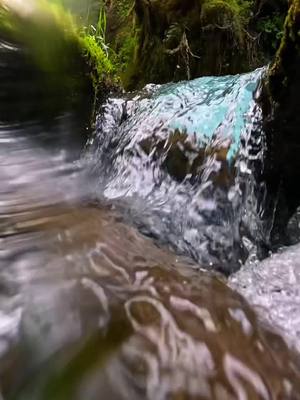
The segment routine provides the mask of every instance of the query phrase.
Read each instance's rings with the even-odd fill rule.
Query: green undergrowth
[[[113,2],[110,7],[106,7],[107,19],[107,40],[109,44],[112,59],[124,85],[128,68],[131,65],[132,61],[135,57],[138,45],[139,30],[135,22],[135,0],[118,0]]]
[[[82,53],[85,58],[90,70],[90,72],[94,87],[96,88],[99,83],[106,81],[112,84],[118,82],[115,73],[116,69],[115,68],[103,49],[99,46],[95,37],[95,36],[88,34],[84,34],[79,36],[79,42],[82,49]]]
[[[266,45],[270,50],[268,50],[272,53],[277,50],[278,47],[283,34],[284,15],[278,12],[271,15],[263,18],[257,23],[257,27],[260,32],[262,32],[264,41]]]

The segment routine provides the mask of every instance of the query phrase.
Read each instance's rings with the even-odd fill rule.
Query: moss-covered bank
[[[126,86],[126,78],[128,74],[128,70],[131,66],[134,58],[135,58],[138,44],[139,28],[136,23],[136,16],[134,11],[135,0],[119,0],[106,3],[107,23],[107,39],[114,53],[115,58],[115,62],[124,85]]]
[[[119,0],[106,2],[107,6],[109,41],[122,65],[122,78],[125,88],[131,88],[140,87],[149,82],[162,83],[174,80],[188,79],[206,75],[218,75],[245,72],[265,64],[270,56],[274,55],[275,48],[280,38],[283,20],[287,7],[287,2],[283,0],[276,2],[269,0],[193,0],[188,1],[172,0],[165,1],[153,0]]]
[[[125,82],[128,87],[132,87],[138,81],[141,86],[148,82],[166,82],[172,80],[187,79],[203,75],[216,75],[231,72],[239,72],[245,69],[245,63],[248,54],[245,50],[248,42],[244,30],[244,26],[247,22],[248,17],[246,8],[238,6],[236,0],[224,1],[220,0],[183,2],[176,0],[163,2],[154,0],[146,2],[141,0],[135,0],[135,6],[136,22],[139,32],[137,49],[135,53],[133,62],[129,67]]]
[[[274,61],[270,67],[264,80],[260,100],[263,111],[263,126],[266,137],[266,149],[263,174],[262,178],[266,183],[270,201],[269,216],[275,205],[274,223],[272,229],[272,241],[276,243],[284,239],[287,220],[300,204],[300,134],[299,130],[300,124],[300,104],[299,100],[300,86],[300,0],[292,0],[284,26],[284,34]]]
[[[150,0],[60,0],[66,7],[79,16],[85,25],[97,27],[99,16],[105,10],[106,27],[105,32],[109,55],[121,78],[125,87],[131,89],[138,88],[149,82],[161,83],[170,81],[197,77],[204,75],[215,75],[244,72],[266,64],[274,55],[282,34],[283,21],[287,10],[287,0],[191,0],[187,1],[171,0],[166,1]]]
[[[36,81],[39,81],[40,89],[44,91],[44,98],[56,96],[57,107],[66,102],[72,106],[78,103],[78,97],[85,97],[93,100],[93,94],[98,94],[115,84],[116,80],[114,68],[105,51],[97,42],[96,37],[88,33],[77,24],[73,16],[60,5],[43,0],[29,0],[23,3],[12,0],[0,0],[0,37],[2,41],[20,48],[18,62],[27,66],[27,70],[31,69],[30,75],[35,74]],[[50,105],[50,100],[45,106],[50,111],[55,102]],[[13,66],[7,65],[8,70]]]

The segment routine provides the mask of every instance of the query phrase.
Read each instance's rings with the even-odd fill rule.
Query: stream
[[[199,78],[193,81],[147,86],[139,92],[109,97],[98,111],[94,128],[86,143],[83,139],[84,121],[69,109],[56,107],[58,99],[44,89],[22,61],[21,50],[1,41],[0,153],[0,400],[71,400],[126,399],[130,400],[199,399],[300,399],[300,369],[299,260],[299,245],[284,249],[263,261],[258,260],[268,239],[269,227],[261,222],[264,202],[264,187],[256,182],[256,172],[261,168],[264,145],[260,110],[253,97],[265,69],[237,76]]]
[[[143,92],[124,98],[109,99],[98,118],[95,131],[87,146],[86,156],[96,180],[95,197],[114,201],[143,232],[168,245],[179,254],[189,255],[203,266],[229,273],[239,269],[247,251],[243,243],[244,239],[264,236],[259,220],[260,205],[257,200],[257,189],[253,175],[261,163],[263,149],[259,123],[260,111],[253,99],[253,95],[264,69],[260,69],[252,73],[239,76],[198,78],[193,81],[159,86],[149,85]]]

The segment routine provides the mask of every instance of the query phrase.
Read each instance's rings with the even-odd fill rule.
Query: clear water
[[[171,131],[177,129],[186,132],[190,135],[195,135],[199,141],[205,144],[215,135],[221,132],[222,138],[230,140],[230,147],[227,157],[231,158],[236,154],[239,148],[241,134],[245,129],[247,120],[246,115],[249,110],[253,96],[263,70],[260,69],[250,73],[241,75],[220,77],[204,77],[174,84],[173,83],[156,87],[150,86],[153,93],[152,97],[138,100],[138,104],[135,104],[134,112],[136,121],[144,121],[138,126],[141,131],[158,127],[162,130],[167,129]]]
[[[254,143],[255,114],[259,119],[259,111],[255,107],[253,95],[263,71],[258,70],[251,73],[239,76],[199,78],[193,81],[159,86],[150,85],[140,94],[109,100],[98,117],[95,134],[88,147],[86,157],[98,182],[95,188],[95,196],[117,203],[121,208],[125,208],[130,220],[147,234],[170,246],[180,253],[189,255],[203,265],[229,272],[240,267],[245,254],[242,245],[241,223],[245,225],[244,230],[253,231],[258,218],[250,164],[261,158],[262,143]],[[183,161],[178,167],[172,164],[174,157]],[[250,217],[248,222],[242,212],[246,208]],[[184,176],[176,172],[186,169]],[[252,154],[248,157],[249,147]],[[261,140],[258,134],[256,142]]]

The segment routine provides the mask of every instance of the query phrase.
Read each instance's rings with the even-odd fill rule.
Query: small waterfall
[[[245,256],[244,234],[251,238],[256,237],[260,228],[258,220],[259,212],[256,200],[257,190],[255,186],[254,170],[261,161],[262,141],[259,126],[260,111],[252,96],[265,69],[260,69],[253,72],[237,76],[217,77],[205,77],[186,82],[162,85],[147,85],[143,91],[108,100],[98,116],[95,133],[88,144],[85,157],[96,179],[95,198],[110,200],[127,212],[128,220],[136,225],[145,233],[179,252],[190,256],[203,265],[229,272],[239,268]]]

